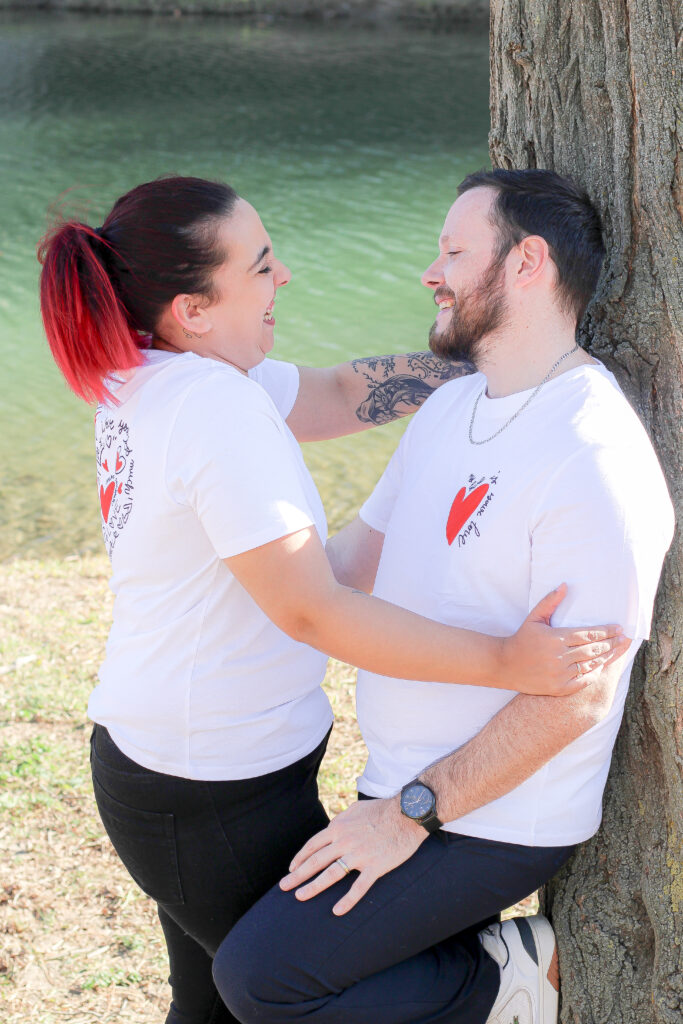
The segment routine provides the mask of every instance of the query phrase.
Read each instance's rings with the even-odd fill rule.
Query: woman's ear
[[[200,295],[178,294],[173,299],[170,307],[170,311],[173,318],[180,327],[185,337],[189,339],[193,337],[199,340],[203,340],[211,329],[212,324],[207,314],[207,310]]]

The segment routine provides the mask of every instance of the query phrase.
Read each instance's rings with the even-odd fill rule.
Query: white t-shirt
[[[386,534],[374,594],[438,621],[498,635],[514,633],[532,606],[563,581],[570,591],[553,618],[554,625],[620,624],[633,640],[631,655],[648,635],[662,561],[672,537],[673,511],[661,470],[644,429],[610,373],[600,365],[584,365],[549,381],[515,421],[487,444],[475,446],[467,438],[475,399],[486,385],[481,373],[444,385],[416,414],[378,485],[359,513],[370,526]],[[431,763],[466,743],[515,695],[506,690],[391,679],[369,672],[359,672],[357,694],[358,719],[370,756],[358,787],[372,797],[392,795]],[[510,793],[445,826],[453,832],[533,846],[566,845],[584,840],[597,830],[601,817],[601,799],[628,686],[630,663],[607,716]],[[480,398],[473,430],[474,439],[488,438],[525,402],[529,391],[498,399]],[[509,743],[533,744],[533,736],[508,736]]]
[[[314,524],[324,544],[327,530],[323,507],[297,443],[284,421],[299,391],[297,367],[268,359],[246,377],[226,364],[198,356],[149,351],[144,362],[117,390],[118,406],[99,406],[95,417],[98,482],[105,543],[112,562],[113,622],[98,683],[89,702],[89,717],[107,727],[119,748],[137,763],[154,770],[191,779],[222,780],[256,777],[289,765],[315,748],[330,726],[333,714],[320,685],[326,670],[326,656],[280,631],[262,612],[222,560]]]

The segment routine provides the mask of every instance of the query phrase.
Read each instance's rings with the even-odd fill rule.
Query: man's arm
[[[633,654],[623,648],[602,670],[595,684],[561,700],[520,694],[496,714],[468,743],[420,773],[419,778],[435,792],[437,814],[442,821],[453,821],[500,797],[521,784],[570,743],[603,719],[610,708],[621,676]],[[360,872],[352,886],[333,908],[335,914],[346,914],[367,892],[376,880],[408,859],[429,835],[424,828],[401,814],[399,795],[390,798],[359,802],[337,816],[326,829],[312,838],[293,859],[289,874],[281,883],[282,889],[293,889],[314,876],[318,876],[295,892],[298,899],[309,899],[340,880],[346,872],[336,861],[341,857],[349,869]],[[527,741],[517,742],[518,737],[527,737]]]
[[[296,402],[286,421],[298,441],[323,440],[359,432],[415,412],[438,387],[450,380],[473,372],[473,367],[467,362],[442,360],[428,351],[407,354],[362,358],[328,368],[299,367],[300,381]]]
[[[342,585],[363,591],[368,594],[372,593],[384,540],[384,533],[373,529],[358,516],[327,541],[326,553],[336,579]]]
[[[500,797],[522,783],[568,745],[603,719],[610,710],[619,680],[633,654],[630,650],[632,642],[628,641],[628,648],[601,671],[595,684],[581,692],[553,702],[552,698],[519,694],[486,724],[482,730],[465,745],[420,773],[419,778],[437,794],[437,813],[443,821],[455,820]],[[532,742],[519,742],[525,736],[532,737]]]

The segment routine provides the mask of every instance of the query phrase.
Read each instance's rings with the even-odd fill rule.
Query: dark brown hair
[[[545,238],[558,274],[557,288],[561,305],[568,312],[574,313],[578,324],[595,290],[605,255],[600,218],[588,196],[572,179],[544,169],[508,170],[497,169],[490,171],[484,170],[468,175],[458,187],[459,195],[476,187],[491,187],[498,193],[491,209],[491,216],[499,234],[498,258],[503,257],[526,236],[536,235]]]

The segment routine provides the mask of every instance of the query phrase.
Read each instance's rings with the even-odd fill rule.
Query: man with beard
[[[356,519],[328,545],[338,580],[432,618],[504,635],[514,630],[540,596],[562,579],[569,588],[556,621],[619,621],[631,643],[600,674],[598,682],[567,698],[515,696],[496,688],[454,687],[359,672],[356,706],[370,757],[359,781],[360,800],[312,839],[294,859],[288,877],[243,918],[218,951],[213,969],[219,990],[237,1020],[323,1024],[550,1024],[557,1019],[559,975],[553,930],[541,915],[499,923],[498,914],[546,882],[600,823],[602,795],[636,650],[648,636],[658,578],[673,529],[672,505],[651,443],[609,371],[576,345],[576,328],[595,289],[604,255],[599,219],[588,198],[574,183],[546,170],[480,172],[465,179],[444,224],[437,258],[422,277],[439,308],[429,345],[439,356],[470,359],[480,372],[444,385],[416,414],[381,480]]]

